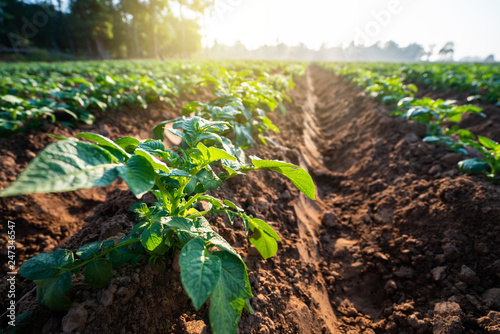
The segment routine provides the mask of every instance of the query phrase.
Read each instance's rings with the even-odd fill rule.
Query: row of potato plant
[[[189,104],[183,109],[206,116],[181,117],[160,123],[153,130],[156,139],[141,140],[129,137],[113,140],[94,133],[82,133],[73,138],[56,137],[59,141],[50,145],[38,154],[12,185],[0,192],[0,196],[15,196],[23,194],[70,191],[108,185],[120,176],[139,199],[150,191],[158,200],[149,206],[140,201],[130,209],[136,213],[138,221],[129,234],[116,243],[112,239],[97,241],[84,245],[75,252],[65,249],[40,254],[23,263],[20,269],[21,276],[36,281],[38,302],[54,310],[66,310],[72,303],[66,294],[71,287],[72,276],[83,270],[86,282],[94,288],[103,288],[111,281],[114,269],[129,263],[134,267],[143,259],[160,272],[166,269],[165,257],[180,249],[179,265],[181,269],[181,282],[197,310],[210,298],[209,317],[212,331],[217,334],[235,333],[243,309],[253,312],[249,300],[252,296],[246,266],[241,257],[226,240],[214,231],[205,216],[209,214],[226,214],[231,224],[236,219],[241,219],[250,242],[266,260],[277,252],[277,242],[282,239],[267,222],[247,214],[236,204],[226,199],[211,197],[208,192],[217,189],[229,178],[238,177],[254,170],[264,169],[280,173],[288,177],[297,188],[311,199],[315,199],[315,187],[309,174],[300,167],[282,161],[262,160],[254,155],[247,159],[242,149],[251,145],[248,139],[242,146],[238,134],[242,125],[249,134],[263,135],[262,126],[272,130],[278,129],[260,112],[264,110],[271,111],[280,104],[285,95],[283,90],[246,78],[244,73],[231,73],[222,71],[224,75],[220,79],[205,77],[205,82],[213,84],[216,98],[207,104]],[[166,130],[182,139],[180,146],[167,148],[162,141]],[[211,206],[208,211],[198,211],[196,204],[201,201],[209,202]]]
[[[414,98],[418,88],[413,84],[406,84],[403,78],[389,71],[387,65],[380,65],[380,71],[375,63],[366,68],[362,64],[338,63],[322,63],[321,66],[338,74],[364,89],[371,97],[379,99],[383,103],[393,107],[392,115],[406,118],[426,125],[427,133],[423,141],[429,143],[441,143],[457,152],[468,155],[467,147],[475,148],[482,155],[482,159],[475,158],[462,160],[458,165],[461,171],[468,174],[482,174],[495,181],[500,177],[500,145],[489,138],[475,135],[468,130],[459,128],[458,124],[465,113],[473,113],[485,117],[481,108],[471,104],[467,105],[457,105],[455,101],[445,101],[441,99],[434,100],[427,97],[421,98]]]
[[[0,136],[7,136],[17,131],[36,128],[48,122],[59,122],[69,126],[78,122],[92,124],[95,119],[95,113],[118,109],[124,106],[146,108],[151,103],[162,101],[172,104],[172,99],[186,92],[195,93],[194,87],[201,81],[203,76],[214,76],[220,70],[216,63],[208,62],[171,62],[149,61],[107,61],[101,62],[28,63],[24,64],[0,64]],[[228,64],[234,71],[247,66],[252,76],[271,79],[296,76],[304,67],[302,63],[237,62]],[[266,72],[277,72],[279,65],[284,66],[283,76],[269,76]]]

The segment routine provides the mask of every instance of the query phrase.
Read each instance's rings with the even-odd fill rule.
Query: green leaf
[[[220,283],[219,283],[214,290],[211,297],[209,314],[210,320],[210,324],[214,334],[229,334],[236,333],[240,317],[245,303],[244,299],[240,298],[230,301],[225,297],[224,290]]]
[[[32,311],[28,311],[28,312],[23,313],[15,317],[14,322],[14,326],[9,325],[7,328],[0,330],[0,334],[18,334],[22,333],[22,329],[30,325],[31,320],[33,312]]]
[[[117,169],[118,164],[113,163],[113,157],[109,152],[96,145],[77,141],[64,140],[50,145],[37,155],[24,171],[12,185],[0,193],[0,196],[12,196],[31,193],[56,192],[60,192],[91,188],[97,186],[106,186],[113,182],[117,176]]]
[[[106,149],[111,153],[121,162],[129,158],[130,156],[124,149],[114,142],[107,138],[101,135],[93,133],[81,133],[74,136],[82,139],[83,138],[96,143],[102,147]]]
[[[273,160],[263,160],[253,159],[252,163],[255,167],[255,169],[266,169],[275,171],[284,175],[289,178],[296,187],[307,196],[315,201],[315,186],[311,177],[306,171],[298,166],[291,164],[279,161]]]
[[[232,202],[228,200],[223,200],[224,204],[231,208],[232,208],[240,212],[241,212],[245,211]]]
[[[192,178],[189,182],[185,187],[184,190],[184,194],[189,195],[191,195],[195,190],[197,183],[197,178]]]
[[[149,214],[150,214],[150,210],[146,204],[147,203],[141,203],[141,202],[134,204],[129,210],[137,214],[138,214],[139,217],[144,217]]]
[[[189,219],[181,217],[174,217],[168,216],[170,217],[165,217],[161,218],[161,224],[162,224],[167,227],[171,230],[181,231],[190,233],[196,231],[193,221]]]
[[[105,287],[111,280],[113,276],[113,267],[110,261],[102,258],[99,258],[87,264],[85,271],[85,281],[91,286],[99,289]]]
[[[155,126],[154,130],[153,128],[153,133],[155,137],[156,138],[160,140],[164,140],[165,136],[164,135],[165,125],[172,122],[173,121],[164,121]]]
[[[107,104],[93,97],[91,97],[90,101],[94,103],[103,111],[105,111],[107,108]]]
[[[199,310],[208,298],[218,283],[221,271],[221,265],[218,257],[209,254],[206,250],[204,241],[200,238],[195,238],[188,242],[182,249],[179,260],[179,264],[181,269],[181,281],[187,293],[191,299],[196,310]]]
[[[111,261],[113,268],[117,268],[120,267],[132,259],[137,256],[137,253],[133,250],[129,248],[123,247],[112,250],[109,254],[109,260]]]
[[[40,280],[35,280],[37,287],[37,301],[38,303],[46,306],[52,310],[57,311],[63,311],[69,308],[71,304],[71,300],[64,294],[71,288],[71,273],[67,271],[60,275]]]
[[[260,219],[255,218],[251,218],[250,222],[257,228],[265,232],[270,236],[279,241],[281,241],[281,239],[279,235],[275,232],[271,226],[270,226],[264,221]]]
[[[263,117],[262,120],[263,122],[269,130],[273,131],[277,133],[281,132],[280,131],[278,127],[272,123],[272,121],[267,117]]]
[[[416,93],[418,90],[417,86],[413,84],[410,84],[406,86],[406,87]]]
[[[113,142],[116,144],[126,151],[127,152],[131,152],[135,150],[140,143],[140,140],[137,139],[129,136],[125,137],[123,137],[116,140]]]
[[[113,246],[114,246],[114,240],[110,240],[103,242],[102,247],[103,249],[107,249]]]
[[[195,222],[199,235],[202,235],[205,240],[210,243],[232,254],[238,258],[243,264],[243,261],[240,256],[232,246],[222,237],[213,230],[210,224],[204,216],[195,219],[194,223]]]
[[[201,183],[203,187],[202,191],[200,192],[203,192],[207,190],[212,190],[218,188],[221,184],[222,183],[215,174],[211,171],[210,172],[204,169],[199,172],[196,175],[198,179]]]
[[[215,161],[224,159],[229,160],[236,161],[236,158],[231,155],[225,151],[214,147],[209,147],[207,148],[202,142],[198,143],[197,147],[202,153],[204,157],[205,163],[209,164]]]
[[[146,250],[153,251],[162,241],[162,226],[159,222],[154,222],[146,228],[144,230],[142,233],[141,239],[141,243]]]
[[[422,141],[426,143],[432,143],[439,142],[441,141],[441,137],[437,136],[427,136],[423,138]]]
[[[139,148],[134,151],[135,154],[144,158],[148,161],[155,170],[161,170],[167,173],[170,173],[170,170],[168,166],[163,162],[159,160],[148,152],[140,148]]]
[[[102,241],[97,241],[90,243],[83,246],[76,251],[76,255],[83,260],[88,260],[92,258],[101,248],[102,244],[103,244]]]
[[[495,148],[499,146],[499,144],[492,140],[486,137],[480,136],[478,136],[479,141],[484,147],[492,149],[497,149]]]
[[[11,95],[2,95],[4,96],[0,96],[0,99],[4,101],[8,102],[12,104],[21,104],[25,101],[24,100],[18,97]]]
[[[200,199],[201,200],[205,201],[213,205],[216,209],[220,209],[223,205],[223,203],[222,201],[218,199],[208,195],[203,195],[205,196],[201,196]]]
[[[63,249],[50,253],[41,253],[23,263],[20,269],[20,273],[22,276],[31,280],[40,280],[52,277],[58,273],[74,261],[73,254],[71,251]]]
[[[266,233],[262,232],[258,229],[254,229],[252,237],[251,236],[249,240],[252,244],[257,249],[264,259],[267,259],[275,255],[278,249],[276,240],[270,236]]]
[[[245,300],[253,297],[247,275],[245,266],[239,258],[225,251],[214,252],[213,255],[219,257],[221,261],[222,269],[219,281],[211,296],[209,315],[212,329],[215,334],[231,334],[236,332],[240,316],[245,304]]]
[[[463,173],[468,174],[478,174],[484,171],[488,168],[489,164],[486,162],[477,158],[472,158],[474,159],[467,159],[459,162],[458,165],[459,170]]]
[[[229,299],[233,300],[238,298],[249,299],[253,297],[245,265],[242,259],[236,255],[230,252],[223,250],[225,251],[216,251],[211,254],[220,258],[222,267],[220,283],[224,285],[225,294]]]
[[[147,159],[143,157],[135,155],[130,158],[128,162],[124,165],[119,166],[117,169],[120,176],[126,182],[130,189],[134,194],[137,198],[141,198],[145,193],[152,189],[155,183],[156,177],[155,172],[153,168]]]
[[[253,315],[254,313],[255,315],[255,312],[252,307],[250,303],[249,299],[246,299],[245,301],[245,305],[244,307],[249,313]]]
[[[138,145],[138,148],[140,148],[149,152],[157,150],[164,151],[165,151],[165,147],[163,143],[161,141],[157,140],[148,139]]]

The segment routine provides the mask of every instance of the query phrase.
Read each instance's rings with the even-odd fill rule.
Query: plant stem
[[[182,213],[183,212],[188,209],[191,205],[203,195],[202,193],[198,193],[189,199],[189,200],[185,205],[180,208],[178,213],[180,217]]]
[[[209,210],[207,211],[199,212],[195,214],[188,216],[185,218],[192,219],[202,216],[206,215],[212,212],[213,211]]]
[[[74,267],[71,268],[67,268],[67,271],[72,271],[81,267],[93,261],[98,258],[100,258],[106,255],[112,251],[119,248],[129,245],[133,243],[140,242],[140,238],[135,238],[122,243],[112,247],[94,257],[93,258],[83,262]]]

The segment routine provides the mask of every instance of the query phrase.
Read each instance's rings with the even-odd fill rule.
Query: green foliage
[[[241,125],[236,129],[240,143],[253,144],[252,135],[254,131],[262,135],[266,129],[278,130],[266,116],[265,112],[279,108],[284,111],[283,100],[287,99],[285,90],[293,86],[293,79],[305,69],[304,64],[290,63],[237,62],[225,63],[200,62],[120,61],[108,61],[104,62],[27,63],[12,63],[0,64],[0,136],[6,136],[18,131],[39,127],[48,122],[59,122],[71,126],[78,122],[92,124],[96,114],[125,107],[135,107],[146,108],[152,103],[160,101],[173,105],[172,99],[186,92],[195,93],[194,87],[196,83],[214,84],[214,92],[218,99],[207,105],[194,102],[187,104],[183,111],[189,113],[205,107],[208,114],[200,113],[202,117],[226,121],[232,120]],[[283,65],[285,74],[268,75],[267,71],[274,71]],[[235,116],[234,112],[244,112],[245,117],[241,118]],[[244,72],[236,72],[243,67],[251,69]],[[230,70],[223,69],[219,64],[225,64]]]
[[[487,138],[479,136],[477,140],[470,131],[458,128],[458,124],[465,113],[474,114],[486,117],[482,112],[482,108],[472,105],[456,105],[456,101],[433,100],[427,97],[420,99],[415,99],[413,93],[417,91],[417,87],[412,83],[423,83],[435,89],[442,88],[461,90],[467,90],[477,94],[468,98],[469,102],[479,99],[497,101],[500,97],[500,80],[498,67],[473,65],[407,65],[403,66],[392,64],[350,64],[324,63],[323,66],[346,77],[354,83],[364,88],[370,95],[395,108],[392,114],[427,125],[427,134],[423,141],[427,143],[440,143],[457,152],[468,155],[467,147],[474,147],[482,153],[483,160],[475,158],[461,161],[458,166],[463,173],[476,174],[484,172],[487,177],[494,180],[500,174],[499,145]]]
[[[10,187],[0,192],[0,196],[11,196],[39,192],[67,191],[107,185],[120,176],[138,198],[147,192],[152,192],[158,201],[149,206],[139,202],[130,208],[137,216],[138,221],[129,234],[116,244],[112,241],[95,241],[79,248],[74,254],[68,250],[40,254],[23,263],[20,272],[25,277],[36,281],[38,302],[53,309],[66,309],[71,303],[66,294],[71,286],[71,275],[83,269],[86,282],[94,288],[104,288],[113,277],[113,270],[129,262],[134,266],[144,259],[160,273],[166,269],[165,257],[180,249],[181,281],[195,308],[199,308],[210,298],[210,321],[214,333],[235,333],[243,307],[251,311],[249,300],[252,296],[246,268],[242,259],[227,241],[214,231],[204,216],[208,214],[226,214],[230,220],[241,219],[245,228],[245,234],[263,257],[267,259],[276,253],[280,236],[264,221],[247,214],[233,202],[207,195],[207,191],[217,189],[227,179],[259,169],[274,171],[286,176],[306,195],[314,199],[315,187],[309,174],[298,166],[280,161],[270,161],[252,157],[249,163],[238,143],[230,140],[237,123],[226,121],[227,117],[207,119],[197,116],[179,118],[161,123],[153,131],[157,139],[140,140],[130,137],[121,138],[114,141],[96,134],[84,133],[76,136],[94,143],[64,138],[44,149]],[[162,141],[166,130],[182,139],[180,147],[166,148]],[[210,210],[201,212],[196,209],[196,204],[203,200],[211,204]],[[255,104],[247,97],[249,105]],[[248,119],[253,122],[254,113]]]
[[[181,252],[179,262],[181,269],[181,277],[182,283],[193,302],[194,307],[198,310],[205,302],[212,293],[217,285],[221,274],[221,263],[218,257],[210,254],[206,248],[205,243],[201,238],[194,238],[185,245]]]
[[[474,159],[469,159],[459,162],[459,167],[464,173],[471,174],[478,174],[484,172],[487,177],[495,181],[498,181],[500,174],[500,144],[486,137],[478,136],[477,140],[469,139],[466,140],[467,144],[477,149],[483,154],[484,160]]]

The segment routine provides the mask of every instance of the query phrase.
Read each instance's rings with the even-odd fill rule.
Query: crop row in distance
[[[64,249],[37,255],[22,264],[19,274],[36,282],[38,302],[54,310],[66,310],[72,303],[66,294],[72,286],[72,276],[83,269],[86,282],[94,288],[103,288],[111,281],[114,269],[129,263],[134,266],[144,259],[150,266],[161,272],[167,268],[165,258],[180,250],[181,281],[195,308],[199,310],[210,297],[209,317],[212,331],[217,334],[236,333],[239,319],[243,309],[253,312],[249,299],[253,298],[245,264],[240,256],[226,240],[214,231],[205,216],[209,214],[226,214],[231,224],[236,219],[241,219],[250,242],[266,260],[276,253],[280,236],[264,221],[247,214],[233,202],[209,196],[208,191],[218,189],[227,179],[259,169],[265,169],[285,175],[302,192],[311,199],[315,199],[315,186],[309,174],[300,167],[281,161],[262,160],[255,156],[247,157],[243,149],[253,146],[256,138],[266,143],[266,131],[280,131],[265,114],[277,109],[286,112],[282,101],[288,98],[285,91],[293,85],[293,74],[282,76],[256,75],[250,72],[233,72],[220,68],[217,76],[204,76],[203,82],[211,84],[215,98],[207,103],[193,101],[184,107],[183,113],[197,115],[189,117],[184,116],[158,124],[153,130],[156,139],[141,140],[127,136],[114,140],[92,133],[82,133],[73,138],[56,137],[59,141],[50,145],[38,154],[12,185],[0,192],[0,196],[14,196],[24,194],[68,191],[108,185],[118,177],[122,178],[139,200],[146,192],[152,192],[158,200],[150,206],[140,202],[130,209],[137,214],[137,223],[128,235],[115,244],[113,239],[95,241],[85,245],[74,252]],[[166,130],[182,139],[180,147],[165,147],[162,141]],[[200,200],[212,204],[209,210],[200,212],[195,207]],[[28,324],[31,314],[19,314],[18,323]]]
[[[381,64],[373,63],[369,64],[351,63],[320,63],[320,66],[343,76],[354,84],[365,89],[370,96],[379,100],[392,108],[392,115],[406,118],[426,125],[427,129],[426,137],[422,141],[429,143],[441,143],[453,150],[468,156],[470,148],[475,150],[483,157],[462,160],[458,164],[458,168],[463,172],[469,174],[482,174],[495,182],[500,178],[500,144],[488,138],[475,135],[466,129],[462,129],[457,126],[465,113],[475,113],[485,117],[480,108],[472,104],[464,105],[457,105],[455,101],[434,100],[427,97],[418,99],[414,97],[418,89],[414,81],[430,85],[436,88],[445,88],[469,91],[473,94],[468,100],[472,101],[480,99],[491,101],[500,101],[500,67],[496,65],[488,66],[475,65],[419,64]]]
[[[246,74],[258,77],[263,81],[277,81],[279,76],[282,80],[302,75],[305,69],[305,63],[271,62],[220,62],[216,63],[203,61],[195,62],[126,61],[107,61],[103,62],[28,63],[24,64],[0,64],[0,136],[7,136],[17,131],[40,127],[44,123],[58,121],[56,115],[61,115],[59,122],[69,126],[77,122],[92,124],[95,118],[95,113],[119,109],[124,106],[146,108],[148,104],[160,101],[171,103],[173,98],[185,93],[196,93],[195,87],[208,76],[216,76],[226,66],[229,71],[245,70]]]

